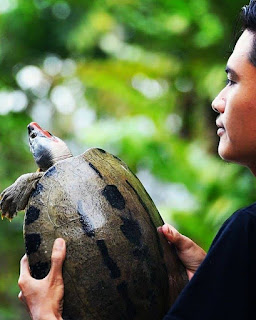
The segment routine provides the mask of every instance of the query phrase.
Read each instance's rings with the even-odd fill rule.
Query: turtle
[[[66,240],[67,252],[63,267],[64,289],[63,320],[125,320],[162,319],[188,281],[185,268],[177,256],[175,249],[165,239],[163,235],[157,232],[157,227],[162,225],[163,221],[154,203],[138,178],[120,158],[100,148],[91,148],[74,157],[65,142],[42,128],[34,121],[27,126],[29,138],[30,149],[39,168],[37,172],[24,174],[0,194],[0,205],[2,216],[11,219],[21,210],[25,210],[23,231],[26,253],[28,257],[31,274],[35,279],[42,279],[48,274],[50,267],[50,260],[53,243],[58,236]]]

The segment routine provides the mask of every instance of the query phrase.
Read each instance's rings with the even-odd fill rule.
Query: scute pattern
[[[31,269],[34,276],[39,278],[49,270],[52,246],[55,238],[62,237],[67,241],[67,254],[63,269],[65,288],[64,308],[63,315],[64,320],[118,320],[123,319],[146,320],[160,320],[183,287],[187,281],[185,270],[178,260],[174,251],[167,252],[170,248],[164,239],[159,239],[156,229],[163,222],[154,204],[138,179],[132,173],[124,162],[101,149],[89,149],[84,154],[61,161],[48,170],[39,182],[41,186],[30,200],[24,226],[25,241]],[[168,261],[164,261],[165,256],[172,257]],[[167,279],[171,279],[170,286]]]
[[[113,185],[106,185],[106,186],[102,192],[102,194],[107,200],[113,208],[118,208],[116,209],[123,210],[125,207],[125,202],[124,198],[118,189],[117,186]]]
[[[27,209],[25,221],[25,225],[28,225],[36,221],[39,217],[40,213],[40,209],[37,208],[33,206],[29,206],[29,208]]]

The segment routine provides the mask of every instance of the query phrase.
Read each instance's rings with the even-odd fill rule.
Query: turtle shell
[[[39,181],[35,190],[31,196],[27,208],[24,223],[24,234],[25,244],[32,276],[38,279],[45,277],[49,271],[51,253],[54,240],[58,237],[64,238],[67,246],[67,253],[63,268],[63,273],[65,288],[63,319],[68,320],[89,320],[162,319],[170,306],[187,281],[184,268],[178,260],[174,251],[170,251],[166,254],[166,241],[158,235],[156,228],[164,224],[153,202],[138,179],[120,159],[100,149],[93,148],[80,155],[59,162],[50,168]],[[165,260],[165,254],[169,257],[169,261]]]

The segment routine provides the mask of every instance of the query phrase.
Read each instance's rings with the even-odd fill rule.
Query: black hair
[[[254,0],[250,0],[250,3],[242,8],[241,17],[242,27],[242,31],[247,30],[253,33],[254,37],[252,47],[249,58],[252,64],[256,67],[256,1]]]
[[[250,0],[250,3],[242,8],[241,16],[242,18],[242,28],[243,30],[247,29],[253,32],[256,32],[256,1],[254,0]]]

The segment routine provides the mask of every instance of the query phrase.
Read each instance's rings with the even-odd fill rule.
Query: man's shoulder
[[[226,241],[226,239],[233,240],[233,238],[239,238],[240,240],[243,238],[248,238],[248,232],[253,233],[256,237],[256,201],[255,203],[237,210],[225,221],[220,229],[212,243],[211,248],[218,242]]]
[[[230,223],[231,222],[239,220],[239,221],[251,219],[256,219],[256,202],[255,202],[251,204],[250,205],[239,209],[231,215],[231,217],[226,221]]]

